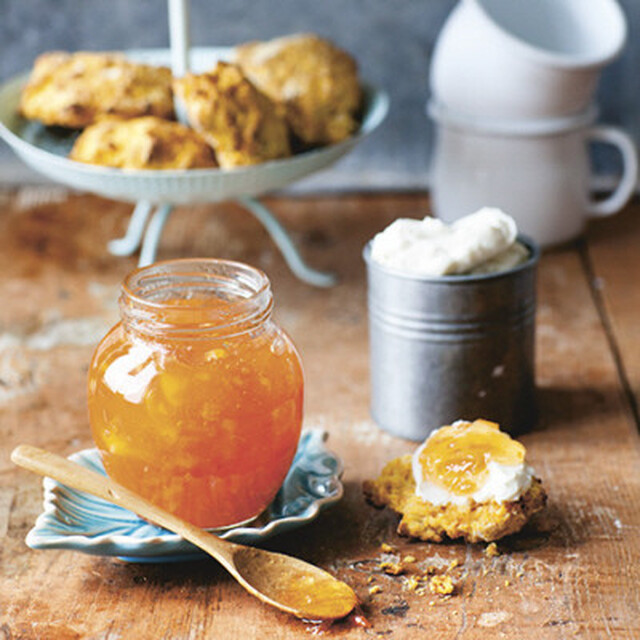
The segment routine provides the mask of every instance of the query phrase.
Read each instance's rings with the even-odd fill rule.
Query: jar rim
[[[137,268],[127,274],[122,282],[120,304],[123,321],[128,324],[135,323],[136,329],[148,334],[155,331],[170,332],[176,334],[201,330],[227,330],[231,333],[241,325],[243,332],[269,318],[272,306],[270,281],[262,270],[242,262],[216,258],[183,258],[155,262],[147,266]],[[219,317],[214,317],[211,322],[202,322],[201,326],[182,319],[183,315],[188,317],[195,307],[180,304],[181,295],[165,298],[172,291],[183,293],[190,289],[194,291],[198,289],[210,292],[215,290],[225,294],[225,299],[231,303],[232,314],[221,322]],[[215,300],[216,296],[204,296],[196,298],[202,303],[196,306],[199,311],[215,310],[217,305],[207,304],[207,300]],[[172,314],[169,320],[164,311]]]
[[[251,295],[242,298],[247,300],[258,296],[264,291],[270,288],[270,281],[263,271],[255,267],[239,261],[217,258],[181,258],[158,261],[146,266],[138,267],[126,275],[121,285],[122,291],[134,301],[146,306],[153,307],[180,306],[149,300],[138,294],[135,289],[134,282],[147,274],[155,273],[166,276],[187,274],[195,271],[197,265],[210,267],[210,271],[204,271],[203,274],[218,275],[223,275],[223,269],[231,270],[235,269],[239,273],[243,273],[247,276],[255,278],[257,287],[253,289]],[[184,270],[170,272],[170,267],[186,267],[192,264],[192,269],[188,271]],[[221,270],[217,274],[214,268]]]

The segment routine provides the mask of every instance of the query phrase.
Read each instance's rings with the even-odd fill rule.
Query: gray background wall
[[[313,31],[331,38],[348,50],[358,59],[363,77],[389,91],[392,110],[383,126],[335,169],[316,176],[301,186],[309,188],[384,188],[401,189],[424,188],[427,184],[429,152],[432,136],[431,128],[424,115],[424,105],[428,96],[427,79],[430,56],[436,35],[456,0],[262,0],[191,0],[192,44],[197,45],[231,45],[251,39],[263,39],[300,31]],[[164,0],[0,0],[0,81],[28,68],[37,54],[50,49],[117,49],[166,46],[168,42],[167,9]],[[640,141],[640,0],[620,0],[627,15],[630,29],[628,46],[623,56],[607,69],[600,85],[598,98],[602,108],[601,120],[625,126]],[[4,143],[0,143],[0,182],[38,179],[14,158]],[[598,158],[598,170],[604,177],[617,172],[616,158],[602,153]]]

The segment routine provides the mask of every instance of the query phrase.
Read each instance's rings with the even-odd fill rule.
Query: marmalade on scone
[[[419,459],[424,475],[434,483],[453,494],[460,496],[472,495],[484,484],[488,475],[488,464],[490,460],[503,465],[517,465],[524,462],[525,454],[524,446],[499,429],[499,425],[493,422],[479,419],[471,423],[462,422],[434,432],[420,453]]]

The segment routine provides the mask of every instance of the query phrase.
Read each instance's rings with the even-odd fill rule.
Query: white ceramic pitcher
[[[437,40],[432,59],[430,77],[432,97],[451,111],[484,119],[516,119],[553,118],[583,111],[591,103],[602,67],[614,59],[623,48],[627,33],[626,20],[616,0],[461,0],[447,20]]]

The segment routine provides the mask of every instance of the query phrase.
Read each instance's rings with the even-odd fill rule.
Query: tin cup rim
[[[392,276],[408,280],[437,283],[457,284],[474,283],[508,277],[536,266],[539,261],[541,252],[537,243],[531,238],[523,234],[518,234],[516,240],[524,245],[529,251],[529,256],[526,261],[511,268],[490,273],[471,274],[429,275],[408,272],[381,264],[371,258],[371,248],[372,240],[368,241],[363,249],[362,256],[368,267],[375,268]]]

